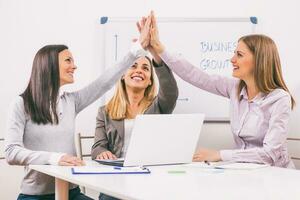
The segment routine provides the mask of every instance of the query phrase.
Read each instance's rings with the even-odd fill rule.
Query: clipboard
[[[148,168],[140,167],[109,167],[87,166],[83,166],[79,167],[72,167],[71,170],[72,174],[77,175],[82,175],[87,174],[85,175],[92,174],[90,175],[101,174],[105,175],[118,174],[149,174],[151,173],[149,169]]]

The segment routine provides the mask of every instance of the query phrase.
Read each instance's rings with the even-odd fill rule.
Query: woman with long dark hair
[[[27,165],[35,164],[75,166],[84,165],[83,161],[76,157],[76,153],[74,141],[75,121],[77,114],[100,97],[109,90],[127,69],[137,58],[146,54],[145,49],[149,44],[148,31],[150,24],[150,18],[140,36],[139,41],[135,42],[130,51],[116,66],[106,71],[96,80],[86,87],[78,91],[74,92],[60,94],[60,87],[74,82],[73,75],[76,68],[73,57],[67,46],[63,45],[48,45],[40,49],[34,58],[31,76],[28,86],[22,94],[16,98],[12,105],[8,121],[8,131],[6,135],[6,143],[5,154],[8,163],[12,165],[25,165],[25,175],[21,187],[21,193],[17,199],[28,199],[32,200],[45,199],[55,199],[55,183],[54,178],[39,172],[29,169]],[[91,199],[81,194],[77,185],[69,184],[69,199],[75,200],[84,199]]]

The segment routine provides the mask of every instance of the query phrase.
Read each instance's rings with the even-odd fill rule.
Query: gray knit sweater
[[[96,100],[112,87],[121,76],[134,62],[137,58],[145,53],[138,43],[116,66],[111,68],[106,71],[96,80],[86,87],[78,91],[69,93],[64,93],[59,99],[57,112],[59,116],[59,125],[53,125],[49,124],[43,125],[38,125],[31,120],[24,110],[24,103],[22,97],[17,97],[11,107],[8,120],[8,127],[5,140],[6,141],[5,154],[8,163],[14,165],[25,165],[25,174],[21,186],[21,193],[31,195],[38,195],[55,193],[55,183],[54,178],[39,172],[29,169],[27,165],[34,164],[54,164],[58,162],[59,154],[66,153],[72,155],[76,155],[76,151],[74,142],[75,122],[75,118],[78,113]],[[75,185],[70,185],[70,189],[75,187]]]

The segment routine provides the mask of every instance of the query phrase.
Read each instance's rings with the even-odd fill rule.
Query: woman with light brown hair
[[[286,144],[286,140],[288,132],[288,122],[290,117],[291,109],[295,106],[295,102],[288,89],[283,79],[280,61],[276,45],[272,39],[264,35],[249,35],[240,38],[237,47],[231,60],[233,67],[233,78],[229,78],[224,76],[210,75],[190,63],[182,57],[174,54],[170,54],[164,47],[158,38],[158,31],[154,16],[152,14],[152,29],[150,29],[150,44],[168,66],[180,77],[184,80],[199,88],[207,91],[230,99],[230,115],[231,127],[234,139],[236,145],[236,149],[216,151],[202,148],[194,155],[194,161],[225,161],[259,163],[268,164],[273,166],[294,168],[294,166],[289,157]]]

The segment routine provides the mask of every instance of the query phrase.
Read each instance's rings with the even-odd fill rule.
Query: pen
[[[115,170],[121,170],[123,168],[119,167],[114,167]]]

